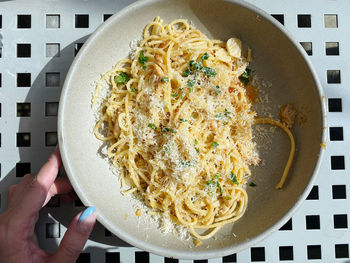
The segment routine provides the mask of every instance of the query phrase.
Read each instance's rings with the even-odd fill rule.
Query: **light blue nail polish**
[[[78,222],[80,222],[84,220],[88,217],[97,210],[96,209],[96,208],[92,206],[91,206],[87,208],[86,208],[79,218]]]

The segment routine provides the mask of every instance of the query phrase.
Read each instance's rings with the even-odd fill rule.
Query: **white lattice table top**
[[[350,234],[349,223],[350,206],[349,201],[350,185],[348,169],[350,147],[347,141],[349,137],[350,118],[345,117],[350,115],[350,92],[348,88],[350,81],[350,0],[295,0],[291,1],[271,0],[249,0],[254,4],[271,14],[292,33],[305,49],[316,69],[325,92],[327,101],[329,141],[317,180],[307,199],[295,215],[278,231],[262,242],[249,249],[227,257],[207,260],[178,260],[160,257],[129,246],[98,224],[77,262],[121,262],[126,263],[197,262],[350,262],[349,253]],[[10,185],[19,181],[24,174],[38,171],[57,143],[57,111],[61,89],[67,72],[75,56],[90,34],[105,20],[114,13],[134,1],[92,0],[14,0],[12,1],[0,1],[0,213],[6,209],[7,189]],[[55,251],[70,221],[77,212],[84,208],[78,200],[72,205],[63,204],[58,198],[54,198],[41,212],[36,231],[41,245],[44,249]]]

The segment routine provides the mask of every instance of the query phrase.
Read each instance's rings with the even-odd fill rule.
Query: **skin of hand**
[[[54,195],[59,194],[67,201],[72,200],[73,189],[67,178],[56,178],[62,163],[58,147],[36,175],[26,175],[19,184],[13,185],[8,189],[7,211],[0,215],[0,261],[3,263],[16,263],[20,262],[39,263],[45,262],[54,263],[68,263],[75,262],[84,246],[94,226],[96,219],[95,207],[90,207],[80,213],[74,218],[66,232],[55,254],[40,249],[34,230],[39,216],[39,211]]]

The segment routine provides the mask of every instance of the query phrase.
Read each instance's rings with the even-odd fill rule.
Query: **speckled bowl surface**
[[[252,246],[282,226],[292,215],[306,197],[311,188],[318,170],[322,152],[319,144],[324,140],[325,114],[323,93],[316,75],[303,49],[278,22],[264,12],[253,6],[242,1],[182,0],[144,0],[136,3],[120,11],[109,19],[91,35],[73,62],[64,84],[59,107],[58,129],[59,141],[64,166],[75,190],[85,206],[92,205],[97,208],[98,220],[113,233],[130,244],[150,252],[169,257],[189,259],[199,259],[225,256]],[[278,106],[291,102],[299,109],[304,109],[307,119],[305,125],[293,127],[297,150],[293,166],[283,189],[278,191],[274,188],[280,177],[289,153],[289,139],[280,131],[276,129],[269,147],[259,147],[263,165],[253,169],[253,179],[257,186],[248,188],[249,203],[246,213],[237,223],[227,225],[217,233],[216,237],[205,241],[202,246],[194,247],[188,242],[181,241],[176,234],[163,235],[156,224],[143,216],[139,218],[135,216],[135,206],[131,196],[123,197],[120,192],[120,182],[110,170],[108,160],[102,158],[98,153],[102,143],[93,136],[92,129],[95,123],[94,113],[91,106],[92,93],[99,78],[119,60],[128,56],[131,41],[141,39],[142,28],[156,16],[160,16],[166,22],[179,18],[191,20],[195,26],[211,37],[224,40],[234,36],[240,38],[245,46],[249,46],[253,52],[252,66],[258,75],[273,85],[261,87],[262,94],[268,94],[271,105],[271,112],[277,116]],[[258,140],[259,145],[266,143]]]

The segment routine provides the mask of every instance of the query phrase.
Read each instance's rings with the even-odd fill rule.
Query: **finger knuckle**
[[[81,250],[80,249],[73,246],[65,246],[63,250],[63,252],[67,258],[71,258],[73,259],[78,257],[81,252]]]

